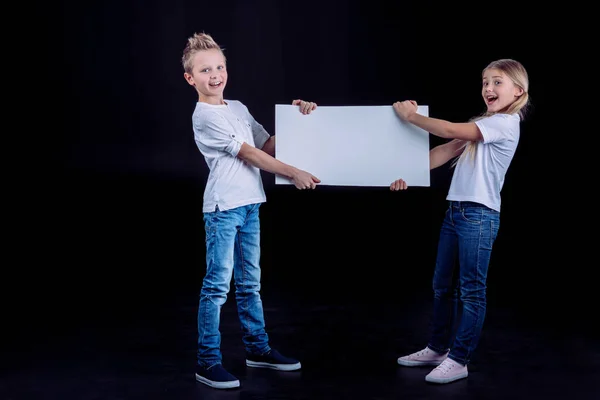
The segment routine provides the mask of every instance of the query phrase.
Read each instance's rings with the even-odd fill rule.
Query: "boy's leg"
[[[237,230],[244,218],[238,209],[223,211],[217,211],[204,214],[206,237],[206,260],[207,270],[204,278],[200,296],[198,312],[198,338],[197,367],[196,380],[216,388],[229,388],[239,386],[239,381],[222,368],[222,355],[220,349],[220,341],[221,337],[219,329],[221,309],[227,298],[233,271],[234,246]]]
[[[234,274],[237,307],[243,334],[243,341],[247,352],[251,353],[262,354],[270,350],[267,334],[265,330],[265,323],[262,302],[260,295],[261,280],[260,257],[260,241],[259,204],[246,207],[246,214],[235,241]]]
[[[246,364],[251,367],[268,368],[288,371],[301,369],[300,361],[283,356],[275,349],[270,348],[268,335],[265,330],[265,323],[262,303],[259,291],[261,274],[260,265],[260,233],[259,210],[260,204],[255,204],[247,207],[246,220],[239,230],[235,248],[235,255],[234,277],[236,288],[236,298],[243,335],[243,341],[245,345],[247,354]]]

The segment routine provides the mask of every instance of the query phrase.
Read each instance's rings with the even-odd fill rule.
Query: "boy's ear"
[[[184,78],[191,86],[195,86],[195,84],[193,80],[192,76],[187,73],[184,73]]]

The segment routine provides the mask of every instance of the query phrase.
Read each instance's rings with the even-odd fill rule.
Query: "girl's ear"
[[[515,90],[515,97],[520,97],[524,92],[524,90],[520,87],[516,87]]]

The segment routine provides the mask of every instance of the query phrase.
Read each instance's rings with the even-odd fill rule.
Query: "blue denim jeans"
[[[478,203],[450,201],[441,229],[433,281],[434,301],[432,332],[428,347],[440,353],[450,350],[448,357],[464,365],[469,363],[479,341],[486,312],[486,279],[493,245],[499,229],[500,213]],[[458,308],[459,300],[462,308]],[[454,328],[456,332],[453,338]]]
[[[219,329],[221,308],[227,300],[232,274],[234,278],[236,303],[243,336],[241,336],[247,352],[262,354],[270,350],[265,326],[262,303],[259,292],[261,272],[260,267],[260,239],[259,204],[253,204],[229,210],[204,213],[206,240],[206,262],[207,268],[200,295],[198,314],[198,348],[197,359],[200,366],[209,367],[222,362],[220,347],[221,336]]]

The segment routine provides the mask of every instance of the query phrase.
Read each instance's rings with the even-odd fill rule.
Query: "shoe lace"
[[[455,365],[456,364],[447,361],[447,359],[446,359],[438,366],[435,368],[438,370],[443,374],[445,374],[449,372]]]
[[[423,356],[429,353],[429,349],[425,348],[427,349],[424,349],[416,353],[415,356],[418,357]]]

